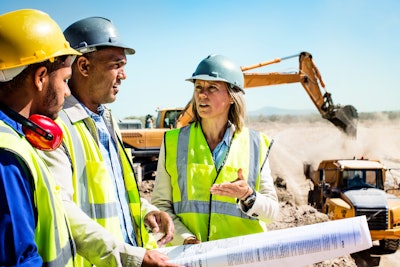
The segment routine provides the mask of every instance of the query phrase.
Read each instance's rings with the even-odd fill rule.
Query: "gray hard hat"
[[[241,68],[232,61],[225,56],[212,54],[207,57],[200,62],[196,69],[191,78],[185,80],[193,82],[197,79],[199,80],[216,81],[222,81],[226,82],[232,86],[238,88],[244,93],[244,76]]]
[[[134,49],[129,47],[122,43],[121,37],[113,23],[108,19],[101,17],[89,17],[78,21],[70,25],[64,32],[65,37],[73,48],[77,50],[82,53],[86,53],[91,52],[96,50],[96,47],[103,47],[107,46],[124,48],[126,54],[130,55],[135,53]]]

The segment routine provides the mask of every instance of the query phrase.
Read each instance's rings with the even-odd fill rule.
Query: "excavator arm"
[[[244,75],[244,85],[245,89],[257,87],[293,83],[301,83],[308,95],[323,118],[328,120],[350,137],[355,138],[357,130],[357,126],[358,114],[356,109],[350,105],[342,106],[338,105],[334,105],[330,93],[325,89],[325,85],[322,79],[319,71],[312,59],[312,55],[306,51],[299,54],[264,62],[249,66],[241,67]],[[299,57],[299,71],[294,73],[268,72],[270,73],[250,72],[246,71],[277,63],[289,58]],[[184,120],[186,125],[189,117],[192,118],[190,102],[188,103],[178,119],[178,127],[184,125],[180,122]],[[320,86],[323,90],[322,92]]]
[[[310,53],[306,52],[301,52],[300,54],[283,58],[278,58],[273,60],[260,63],[252,66],[242,67],[242,70],[244,74],[244,87],[247,88],[300,82],[323,118],[328,120],[351,137],[356,137],[358,115],[357,110],[351,105],[342,106],[338,105],[334,105],[330,93],[325,90],[325,84],[322,79],[319,71],[314,62]],[[278,63],[282,61],[294,57],[299,57],[299,71],[295,73],[280,73],[276,72],[268,73],[251,73],[246,71],[272,64]],[[322,87],[324,91],[321,91],[320,86]]]

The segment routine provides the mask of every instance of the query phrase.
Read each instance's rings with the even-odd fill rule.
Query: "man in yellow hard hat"
[[[64,131],[63,147],[44,156],[50,167],[52,172],[58,176],[58,180],[63,189],[63,199],[76,241],[78,254],[86,258],[78,257],[79,266],[104,265],[105,261],[123,265],[138,266],[177,266],[167,261],[169,257],[153,249],[160,245],[164,245],[172,239],[174,228],[173,222],[166,212],[161,211],[145,199],[141,198],[129,156],[125,152],[117,124],[106,104],[115,101],[121,82],[126,79],[125,67],[128,55],[134,54],[135,50],[124,44],[114,24],[108,19],[101,17],[88,17],[71,24],[63,33],[73,48],[83,53],[75,61],[72,67],[72,76],[68,83],[71,89],[71,95],[66,101],[57,121]],[[96,250],[84,243],[92,240],[105,240],[97,243]],[[150,228],[153,234],[157,233],[161,238],[157,240],[145,228]]]
[[[59,197],[60,191],[56,186],[50,173],[35,149],[52,150],[60,145],[62,138],[62,131],[53,121],[62,107],[65,98],[71,94],[66,81],[71,77],[71,65],[75,56],[81,54],[70,47],[58,25],[47,14],[37,10],[23,9],[0,15],[0,211],[0,266],[74,266],[75,247],[63,206]]]

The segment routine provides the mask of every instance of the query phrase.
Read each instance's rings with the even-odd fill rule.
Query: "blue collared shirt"
[[[128,196],[125,188],[121,164],[119,159],[117,146],[112,138],[104,120],[103,115],[105,108],[102,104],[98,108],[98,114],[91,111],[82,104],[88,114],[95,122],[98,133],[100,150],[107,165],[107,168],[111,176],[116,194],[116,198],[119,205],[117,205],[118,214],[121,228],[125,242],[132,245],[136,245],[134,228],[130,214]]]
[[[226,130],[223,138],[219,144],[218,142],[218,144],[212,152],[212,156],[217,170],[219,170],[222,166],[229,150],[229,148],[232,137],[231,131],[235,131],[234,130],[232,126],[226,128]]]

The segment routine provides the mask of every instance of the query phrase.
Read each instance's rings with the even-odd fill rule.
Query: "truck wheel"
[[[380,246],[379,247],[384,251],[388,253],[395,253],[397,250],[399,246],[399,242],[400,240],[392,239],[384,239],[379,241]]]
[[[308,204],[313,207],[319,211],[323,210],[322,209],[321,200],[321,192],[320,188],[316,187],[314,187],[314,190],[309,190],[308,195]]]

